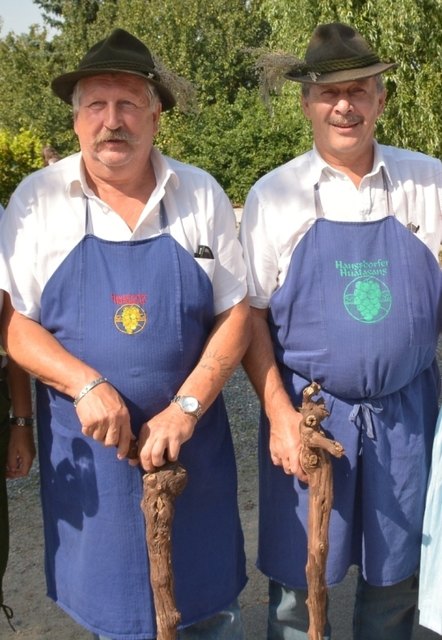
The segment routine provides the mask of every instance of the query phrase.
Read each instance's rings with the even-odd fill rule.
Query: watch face
[[[186,412],[190,412],[191,413],[197,411],[198,407],[198,402],[196,398],[189,396],[184,396],[182,399],[181,403],[184,411]]]

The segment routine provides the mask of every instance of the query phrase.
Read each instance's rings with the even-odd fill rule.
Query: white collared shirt
[[[247,198],[242,217],[240,235],[248,272],[248,286],[251,305],[257,308],[267,309],[272,293],[284,283],[294,249],[321,213],[316,211],[314,193],[315,184],[319,185],[319,197],[324,217],[331,220],[359,222],[381,219],[389,214],[394,214],[399,221],[406,225],[411,224],[418,228],[417,235],[437,257],[442,239],[442,163],[438,160],[422,154],[375,143],[373,170],[362,179],[358,189],[345,174],[329,166],[314,149],[277,168],[260,179],[252,188]],[[389,194],[384,187],[385,178]],[[392,211],[388,211],[390,199]]]
[[[236,229],[236,220],[229,200],[217,182],[207,173],[197,168],[166,157],[154,148],[152,158],[157,185],[132,232],[121,217],[102,201],[89,188],[83,175],[81,153],[75,154],[33,173],[23,180],[14,193],[0,223],[0,289],[9,291],[15,309],[38,322],[40,315],[40,298],[45,285],[61,263],[85,235],[87,200],[90,214],[88,231],[105,240],[118,241],[140,240],[155,236],[161,232],[159,214],[160,202],[163,198],[168,221],[168,230],[177,242],[193,255],[199,245],[207,245],[211,250],[215,259],[196,259],[211,279],[214,293],[215,314],[219,314],[241,301],[246,296],[246,273]]]

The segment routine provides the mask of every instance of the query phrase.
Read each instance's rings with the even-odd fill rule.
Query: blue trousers
[[[194,624],[180,631],[178,634],[178,640],[244,640],[244,635],[240,610],[238,600],[235,600],[230,606],[207,619]],[[96,640],[112,640],[104,636],[95,635],[91,636]]]
[[[418,590],[418,581],[415,575],[395,585],[384,587],[372,587],[359,574],[357,585],[353,619],[353,640],[411,640]],[[306,603],[307,591],[302,589],[296,590],[289,589],[280,584],[270,580],[269,585],[269,608],[267,640],[308,640],[307,632],[309,624],[308,611]],[[332,637],[329,623],[327,623],[323,639],[328,640]]]

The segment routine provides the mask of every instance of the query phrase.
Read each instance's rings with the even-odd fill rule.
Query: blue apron
[[[45,286],[41,301],[41,323],[70,353],[94,367],[112,383],[126,402],[131,418],[132,431],[137,436],[142,424],[165,408],[197,362],[214,322],[212,283],[193,257],[167,233],[151,239],[131,242],[109,242],[87,234],[62,263]],[[142,640],[156,636],[155,621],[146,548],[144,517],[140,507],[142,495],[142,471],[116,459],[116,452],[83,435],[71,399],[42,384],[38,384],[37,399],[40,462],[45,541],[45,564],[48,594],[81,625],[96,633],[121,640]],[[236,469],[230,431],[224,404],[221,394],[197,425],[192,439],[182,446],[180,460],[188,471],[188,486],[177,500],[173,529],[173,563],[177,604],[184,627],[217,612],[236,598],[246,582],[243,537],[238,513]]]
[[[269,323],[275,352],[285,386],[296,407],[301,405],[303,388],[312,380],[319,382],[323,389],[321,393],[331,414],[323,423],[326,432],[345,446],[346,456],[334,461],[334,502],[330,523],[330,548],[327,567],[327,582],[331,585],[341,582],[351,564],[359,564],[368,583],[379,586],[393,584],[413,574],[418,566],[426,485],[437,413],[439,374],[435,356],[438,333],[441,327],[441,271],[435,258],[422,242],[392,215],[378,221],[352,223],[332,221],[319,217],[297,246],[293,254],[286,279],[270,300]],[[272,464],[269,454],[269,431],[267,419],[262,414],[260,433],[260,525],[258,565],[265,574],[292,588],[306,588],[308,487]]]

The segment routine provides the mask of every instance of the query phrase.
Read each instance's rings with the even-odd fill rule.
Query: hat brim
[[[392,68],[397,66],[397,63],[386,63],[381,62],[365,67],[322,73],[306,73],[305,70],[287,72],[284,77],[291,81],[315,85],[346,82],[372,77],[382,73]]]
[[[135,75],[148,80],[156,89],[160,97],[163,112],[171,109],[176,105],[176,100],[170,90],[161,83],[142,72],[138,72],[133,70],[129,71],[113,68],[98,68],[96,69],[85,69],[72,72],[59,76],[52,81],[51,86],[53,92],[66,103],[72,104],[72,96],[76,83],[83,78],[107,74],[124,74]]]

